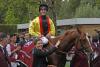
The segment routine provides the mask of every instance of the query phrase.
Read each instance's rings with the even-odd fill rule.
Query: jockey
[[[37,17],[30,23],[29,28],[29,34],[31,34],[31,35],[36,37],[47,36],[45,37],[51,36],[55,36],[55,27],[53,21],[49,18],[50,17],[46,15],[46,14],[48,10],[48,6],[46,4],[42,4],[39,6],[39,10],[40,16]]]

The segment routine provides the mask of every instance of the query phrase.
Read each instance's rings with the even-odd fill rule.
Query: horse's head
[[[76,29],[72,30],[69,30],[65,32],[65,33],[61,35],[56,37],[57,38],[52,39],[52,43],[54,44],[58,41],[57,40],[61,39],[61,42],[59,46],[59,50],[62,50],[64,52],[68,52],[73,46],[78,44],[79,45],[83,48],[81,49],[83,49],[87,52],[92,52],[93,50],[91,47],[91,43],[90,42],[87,34]]]
[[[78,41],[80,45],[83,49],[84,50],[87,52],[92,53],[93,51],[92,46],[90,42],[90,40],[87,33],[82,32],[81,30],[77,29],[79,36],[77,37],[78,39]]]

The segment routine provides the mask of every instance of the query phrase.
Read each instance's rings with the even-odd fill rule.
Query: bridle
[[[80,36],[80,34],[76,39],[75,44],[77,49],[77,46],[79,43],[80,47],[79,51],[80,49],[80,51],[87,50],[87,48],[84,48],[83,44],[84,46],[83,41],[83,40]]]
[[[88,40],[86,39],[86,35],[84,35],[85,37],[85,39],[82,39],[81,34],[79,32],[78,35],[75,40],[74,44],[77,45],[79,42],[81,49],[80,47],[80,51],[82,51],[83,52],[89,50],[87,49],[91,47],[90,46],[86,47],[82,46],[84,45],[84,42],[83,44],[84,40]],[[58,49],[57,54],[61,55],[59,54],[63,55],[61,54],[65,55],[68,53],[65,51],[59,50]],[[60,39],[63,40],[65,38],[63,37]]]
[[[90,64],[90,59],[91,61],[90,56],[92,54],[87,52],[89,47],[90,48],[92,49],[92,47],[89,45],[91,44],[89,39],[85,33],[85,39],[80,38],[81,36],[80,34],[77,40],[78,43],[78,39],[79,40],[81,48],[80,52],[81,50],[86,56],[88,60],[88,67],[92,66]],[[87,47],[86,47],[82,46],[85,44],[84,43],[83,44],[84,40],[87,40],[89,44]],[[92,50],[92,51],[93,51],[94,50]]]

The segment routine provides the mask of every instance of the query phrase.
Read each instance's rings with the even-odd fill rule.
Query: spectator
[[[59,43],[58,42],[60,41],[57,42],[55,46],[53,45],[48,48],[49,49],[43,48],[43,43],[41,39],[38,39],[35,41],[36,45],[36,46],[33,50],[33,54],[34,60],[33,67],[47,67],[48,65],[46,59],[47,56],[51,54],[56,50],[59,45]]]
[[[17,60],[17,53],[21,48],[21,46],[16,45],[16,41],[17,37],[16,34],[11,34],[10,37],[10,41],[9,45],[8,43],[6,47],[8,54],[9,59],[11,63],[11,67],[17,67],[16,58]]]
[[[8,41],[6,34],[4,33],[0,33],[0,67],[9,67],[10,65],[9,61],[7,57],[7,55],[6,48],[5,48],[7,44],[7,39]]]

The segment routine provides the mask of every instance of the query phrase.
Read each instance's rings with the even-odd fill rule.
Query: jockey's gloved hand
[[[45,46],[46,43],[47,45],[48,43],[48,39],[47,38],[43,36],[43,37],[40,38]]]
[[[40,35],[38,36],[39,38],[44,37],[44,35]]]

